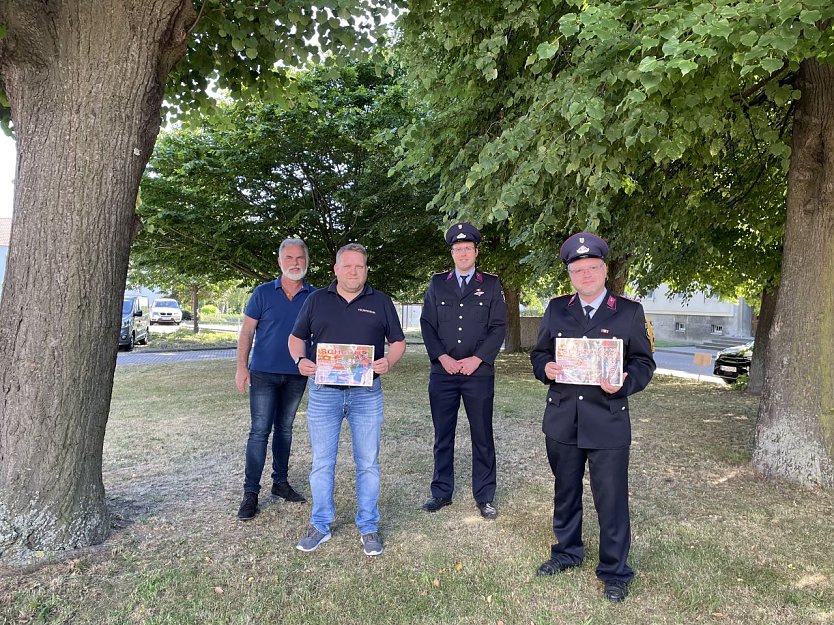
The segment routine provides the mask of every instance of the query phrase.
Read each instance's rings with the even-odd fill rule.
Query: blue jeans
[[[355,522],[360,534],[377,532],[379,519],[378,501],[380,486],[380,479],[378,458],[383,417],[383,399],[380,379],[376,378],[371,387],[337,387],[318,385],[311,378],[308,399],[307,421],[312,452],[312,467],[310,477],[312,500],[311,524],[320,532],[328,533],[332,522],[335,518],[335,470],[340,432],[343,419],[347,419],[351,433],[353,456],[355,465],[357,510]]]
[[[267,373],[252,370],[250,374],[250,400],[251,426],[246,449],[244,492],[258,493],[260,489],[260,482],[265,463],[267,444],[270,432],[274,430],[272,441],[273,466],[272,479],[274,483],[288,482],[288,465],[291,447],[293,422],[307,382],[306,376],[299,375]]]

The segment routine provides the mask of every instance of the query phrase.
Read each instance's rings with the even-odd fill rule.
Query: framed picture
[[[621,339],[555,338],[554,350],[555,362],[562,365],[562,370],[555,381],[560,383],[590,385],[599,385],[602,380],[606,380],[614,386],[621,386],[623,382],[623,343]]]
[[[372,364],[374,360],[374,346],[370,345],[326,343],[318,343],[316,353],[316,368],[315,383],[325,385],[356,386],[371,386],[373,382],[373,375]]]

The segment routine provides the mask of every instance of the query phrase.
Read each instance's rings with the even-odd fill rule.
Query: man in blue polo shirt
[[[244,496],[238,514],[240,520],[251,520],[258,511],[258,497],[270,431],[274,430],[272,442],[273,467],[272,476],[272,495],[293,502],[304,502],[305,498],[295,491],[288,482],[288,465],[291,447],[293,422],[306,385],[306,377],[300,374],[288,351],[287,339],[304,302],[314,289],[305,280],[309,260],[307,247],[303,240],[291,238],[283,241],[279,248],[279,263],[282,273],[276,280],[257,286],[247,305],[237,347],[237,367],[235,380],[238,391],[243,394],[250,387],[251,428],[246,449]]]
[[[372,363],[374,378],[372,386],[345,386],[317,384],[314,377],[310,379],[307,414],[308,428],[313,455],[310,484],[313,502],[310,523],[306,534],[297,545],[297,550],[312,552],[331,538],[330,525],[335,518],[334,484],[336,459],[342,420],[347,419],[351,431],[356,477],[357,512],[355,518],[364,553],[369,556],[381,555],[383,546],[378,534],[379,512],[377,504],[380,486],[378,458],[383,414],[383,399],[379,375],[386,374],[402,356],[406,348],[405,339],[393,302],[389,296],[367,285],[367,252],[363,246],[353,243],[342,247],[337,253],[334,268],[336,279],[326,288],[315,292],[307,299],[289,336],[289,351],[302,375],[316,376],[316,346],[320,343],[336,343],[374,346],[374,359]],[[307,351],[307,340],[312,340],[312,350]],[[388,343],[388,355],[384,351],[386,339]]]

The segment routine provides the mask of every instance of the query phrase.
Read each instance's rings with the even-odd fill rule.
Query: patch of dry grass
[[[584,566],[553,578],[536,578],[534,569],[548,555],[553,486],[539,426],[546,388],[532,378],[526,356],[503,356],[498,364],[495,428],[499,470],[498,521],[486,522],[479,518],[471,497],[469,436],[464,416],[458,428],[455,504],[431,516],[419,510],[431,478],[432,429],[427,396],[427,364],[418,347],[411,350],[384,383],[386,407],[382,456],[381,532],[387,550],[381,558],[364,557],[353,522],[355,510],[348,430],[344,428],[337,473],[337,516],[332,540],[315,553],[304,554],[293,549],[308,520],[309,505],[274,502],[262,495],[262,511],[252,522],[240,523],[235,516],[242,490],[244,446],[248,429],[248,402],[233,389],[234,362],[228,360],[118,369],[105,452],[105,482],[117,529],[97,553],[46,567],[30,575],[0,578],[0,623],[300,623],[311,624],[408,623],[435,624],[725,623],[729,624],[834,623],[833,493],[758,480],[748,467],[756,400],[727,388],[660,377],[631,401],[634,429],[631,469],[633,541],[632,563],[638,574],[627,602],[615,607],[602,600],[594,572],[597,544],[596,518],[588,495],[585,526],[588,556]],[[303,403],[296,424],[290,480],[306,494],[310,458]],[[268,469],[263,481],[268,494]]]

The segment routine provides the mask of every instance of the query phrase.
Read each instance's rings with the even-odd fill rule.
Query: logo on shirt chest
[[[357,311],[363,313],[375,315],[376,313],[377,315],[376,311],[371,310],[362,308],[357,308]]]

